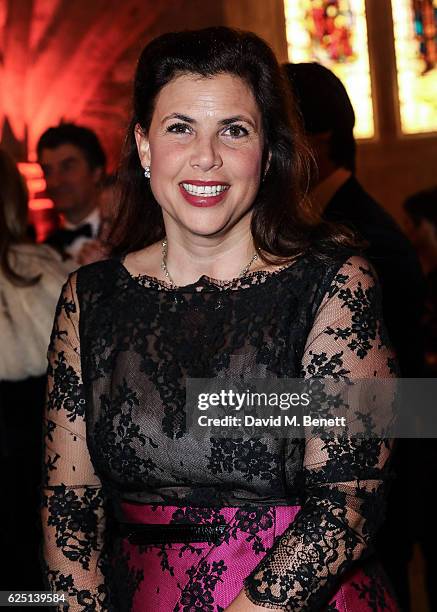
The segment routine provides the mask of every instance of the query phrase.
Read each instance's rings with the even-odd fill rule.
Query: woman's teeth
[[[210,197],[215,196],[221,193],[230,187],[225,185],[205,186],[200,186],[194,185],[187,183],[182,183],[183,188],[189,193],[197,196]]]

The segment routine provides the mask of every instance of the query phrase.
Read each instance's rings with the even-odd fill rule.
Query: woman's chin
[[[191,235],[211,237],[222,236],[232,231],[235,226],[246,223],[250,223],[250,215],[248,211],[242,213],[238,211],[225,210],[224,207],[220,207],[220,211],[217,207],[214,210],[204,211],[200,214],[199,213],[193,214],[191,210],[178,211],[180,214],[164,215],[164,220],[167,230],[171,230],[166,221],[170,221],[172,226],[176,227],[178,232],[186,233]]]
[[[221,225],[209,225],[207,226],[198,226],[187,228],[190,233],[191,234],[196,236],[213,237],[224,235],[230,230],[225,224],[225,226]]]
[[[220,219],[216,218],[214,219],[205,219],[201,220],[185,219],[178,221],[178,225],[181,230],[192,235],[201,236],[216,236],[225,233],[231,229],[232,225],[227,217]]]

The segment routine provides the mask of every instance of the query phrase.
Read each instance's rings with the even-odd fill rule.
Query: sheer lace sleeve
[[[70,611],[108,610],[103,574],[101,553],[104,523],[101,485],[93,469],[86,444],[85,403],[82,386],[78,322],[79,310],[75,289],[75,275],[72,275],[64,286],[59,302],[49,350],[48,394],[45,418],[45,477],[42,516],[44,535],[44,555],[48,580],[51,590],[69,592]]]
[[[303,472],[305,493],[303,505],[295,520],[273,546],[245,583],[247,596],[256,604],[273,609],[302,610],[317,610],[327,603],[340,578],[366,551],[383,517],[384,483],[391,446],[386,440],[366,439],[309,437],[306,441]],[[354,256],[348,259],[337,273],[317,312],[313,327],[308,337],[302,364],[304,376],[339,376],[353,378],[393,377],[393,356],[387,345],[380,317],[379,291],[369,264],[362,258]]]

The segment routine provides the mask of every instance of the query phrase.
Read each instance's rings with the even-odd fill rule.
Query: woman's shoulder
[[[132,277],[139,275],[147,275],[154,276],[156,255],[157,249],[161,247],[161,243],[156,243],[145,248],[127,254],[123,256],[112,256],[107,259],[103,260],[80,267],[76,272],[77,280],[79,286],[89,288],[93,287],[99,291],[108,289],[108,283],[112,289],[119,287],[125,289],[127,285],[133,287],[136,285],[131,283]]]
[[[340,254],[332,264],[332,268],[336,269],[336,276],[339,275],[350,277],[372,277],[376,278],[376,273],[374,268],[369,259],[361,253],[356,251],[347,251]]]
[[[69,281],[73,286],[79,298],[96,300],[100,296],[113,295],[116,290],[125,289],[127,279],[122,262],[120,258],[110,258],[82,266],[69,276]]]
[[[312,298],[307,300],[309,309],[315,314],[321,306],[337,296],[342,296],[346,288],[352,288],[357,291],[366,290],[378,284],[376,273],[371,263],[359,251],[341,248],[335,251],[322,253],[312,254],[304,258],[302,268],[300,272],[304,284],[310,287]]]
[[[290,272],[301,277],[307,283],[313,283],[321,289],[330,285],[337,276],[347,276],[366,275],[376,276],[376,273],[371,263],[359,250],[342,247],[335,249],[310,249],[302,254],[296,260],[296,264],[289,268]]]
[[[5,317],[0,317],[0,333],[3,349],[0,358],[0,377],[9,380],[17,380],[30,376],[42,375],[46,367],[46,351],[58,299],[63,285],[67,279],[68,273],[57,254],[43,245],[21,244],[12,246],[9,254],[10,264],[15,271],[26,278],[40,277],[35,283],[25,286],[15,284],[0,273],[0,287]]]
[[[61,259],[60,255],[55,251],[47,245],[38,243],[28,242],[24,242],[22,243],[12,244],[10,247],[10,251],[20,258],[32,257],[44,259],[44,258],[53,259]]]
[[[0,282],[4,291],[14,292],[19,290],[23,296],[33,293],[58,293],[69,274],[75,267],[72,261],[63,261],[58,253],[46,245],[29,243],[11,245],[8,254],[8,261],[10,266],[15,273],[24,278],[39,278],[38,282],[25,287],[18,286],[13,283],[4,275],[0,271]]]
[[[318,274],[325,276],[334,278],[339,275],[346,276],[366,275],[371,276],[377,276],[374,268],[369,259],[359,250],[347,248],[340,248],[334,251],[321,252],[317,253],[312,252],[305,260],[309,268],[317,269]]]
[[[10,263],[17,273],[28,275],[30,270],[34,273],[39,271],[43,272],[48,269],[58,270],[63,273],[68,273],[74,269],[74,265],[71,260],[64,261],[59,253],[46,244],[24,243],[10,245],[9,254]]]
[[[78,282],[82,281],[86,281],[89,279],[96,279],[100,278],[103,280],[113,276],[115,271],[119,271],[122,267],[122,258],[109,257],[109,258],[88,264],[80,267],[76,269],[72,276],[77,278]]]

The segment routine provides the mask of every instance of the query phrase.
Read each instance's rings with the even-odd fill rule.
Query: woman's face
[[[174,224],[185,232],[203,236],[223,235],[238,223],[249,219],[250,210],[259,189],[263,149],[262,117],[251,90],[241,78],[228,74],[222,74],[209,78],[189,74],[176,77],[163,88],[157,97],[149,133],[145,136],[138,125],[136,129],[136,139],[142,166],[150,166],[152,190],[157,202],[161,205],[167,230]]]

